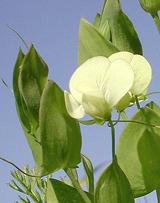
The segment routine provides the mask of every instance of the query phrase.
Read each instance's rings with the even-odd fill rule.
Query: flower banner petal
[[[133,86],[131,90],[131,92],[135,95],[139,95],[143,93],[144,91],[148,86],[151,80],[152,72],[150,64],[148,62],[143,56],[139,55],[135,55],[132,60],[131,63],[132,68],[134,72],[134,81]]]
[[[115,60],[120,59],[124,60],[129,63],[131,62],[134,56],[135,55],[130,52],[122,51],[120,52],[116,52],[118,53],[113,54],[108,58],[110,62],[114,62]]]
[[[105,98],[108,103],[113,107],[117,104],[130,89],[132,86],[134,79],[134,74],[130,64],[129,64],[123,60],[116,60],[111,64],[107,74],[106,77],[105,81],[102,87],[102,88],[105,93]]]
[[[103,96],[101,92],[100,91],[100,87],[105,75],[108,70],[109,65],[109,61],[106,57],[100,56],[96,57],[94,57],[88,60],[84,63],[78,68],[76,70],[71,77],[69,86],[71,93],[78,102],[81,103],[82,101],[82,94],[103,98]]]

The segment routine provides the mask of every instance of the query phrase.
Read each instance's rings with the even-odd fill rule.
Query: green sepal
[[[95,199],[95,203],[134,203],[134,199],[132,193],[129,182],[127,178],[121,169],[118,165],[116,160],[116,158],[110,166],[102,173],[97,183],[96,188]]]

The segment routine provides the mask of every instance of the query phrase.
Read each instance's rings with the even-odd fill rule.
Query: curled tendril
[[[2,157],[0,157],[0,161],[1,160],[13,166],[22,173],[27,176],[35,178],[35,177],[40,178],[41,178],[41,176],[30,174],[27,173],[18,167],[17,165],[10,161]]]

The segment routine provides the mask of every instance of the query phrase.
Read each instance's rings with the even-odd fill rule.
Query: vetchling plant
[[[13,178],[9,186],[22,194],[19,195],[19,201],[25,203],[35,202],[36,203],[134,203],[136,197],[142,197],[156,189],[158,202],[160,202],[160,108],[153,100],[144,106],[143,103],[148,97],[147,90],[152,78],[152,70],[151,66],[143,54],[141,43],[131,21],[122,10],[119,0],[104,0],[101,12],[96,14],[95,21],[91,23],[82,18],[80,22],[79,33],[78,56],[78,67],[73,73],[69,82],[69,91],[64,91],[57,85],[55,81],[48,79],[48,69],[47,65],[38,53],[32,44],[25,54],[20,47],[13,73],[13,89],[16,107],[19,119],[29,146],[32,152],[35,163],[35,167],[31,170],[27,167],[23,169],[19,169],[16,165],[2,158],[1,159],[15,166],[18,170],[11,173]],[[112,160],[96,181],[94,177],[94,170],[91,161],[85,156],[81,154],[81,133],[79,123],[86,125],[107,125],[111,129],[112,143]],[[155,21],[158,29],[160,30],[160,23],[158,15],[160,4],[159,0],[139,0],[143,9],[151,14]],[[81,161],[86,175],[86,181],[87,191],[84,190],[82,183],[78,176],[76,168]],[[52,178],[52,174],[62,168],[69,178],[69,180],[57,180]],[[115,126],[119,123],[126,123],[122,132],[118,140],[117,147],[115,141],[116,131]],[[133,106],[137,107],[135,114],[129,119],[124,111]],[[90,116],[90,121],[83,118],[86,114]],[[113,114],[117,114],[117,120],[113,119]]]

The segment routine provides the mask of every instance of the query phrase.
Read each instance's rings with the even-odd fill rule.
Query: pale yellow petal
[[[76,70],[73,74],[70,80],[69,88],[71,93],[74,97],[80,104],[82,101],[82,94],[103,98],[103,96],[101,92],[100,93],[100,88],[99,88],[103,80],[105,75],[108,70],[109,64],[109,60],[105,57],[101,56],[97,56],[90,59],[89,59],[79,67]]]
[[[116,106],[118,103],[128,91],[129,91],[133,84],[134,78],[134,74],[132,69],[129,63],[128,63],[123,60],[118,60],[118,59],[113,62],[112,63],[110,66],[106,76],[105,81],[102,87],[102,90],[105,94],[105,99],[110,106]]]
[[[124,60],[129,63],[131,62],[133,57],[134,57],[134,54],[129,52],[123,51],[119,52],[112,54],[109,58],[108,57],[109,61],[113,62],[118,59],[120,59]]]
[[[74,118],[78,119],[82,118],[85,114],[85,112],[83,106],[77,102],[69,92],[65,91],[64,94],[66,108],[69,115]]]
[[[134,95],[138,95],[143,94],[143,93],[150,83],[152,75],[152,72],[150,64],[148,62],[143,56],[139,55],[135,55],[132,60],[131,63],[132,68],[134,73],[134,81],[133,85],[131,89],[131,91]]]
[[[83,95],[82,102],[84,108],[86,113],[90,115],[95,118],[97,118],[103,120],[108,120],[110,116],[112,108],[109,106],[105,100],[106,99],[102,99],[97,97],[87,95]]]

